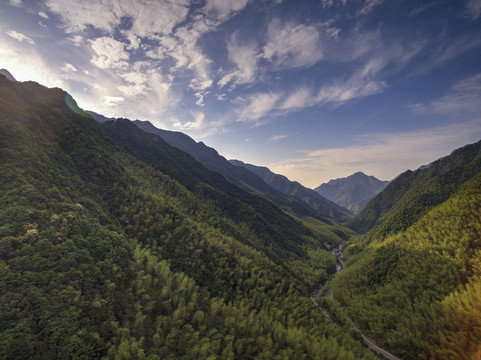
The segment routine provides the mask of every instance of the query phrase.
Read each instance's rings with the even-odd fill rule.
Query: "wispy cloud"
[[[133,0],[129,1],[115,0],[98,1],[94,0],[81,0],[77,1],[63,0],[47,0],[46,4],[51,11],[60,15],[64,23],[66,30],[70,32],[82,32],[89,25],[111,34],[119,24],[120,26],[122,20],[127,18],[132,20],[131,32],[141,37],[147,37],[156,33],[167,34],[171,32],[174,27],[186,18],[188,11],[189,0],[167,1],[151,1]]]
[[[0,38],[0,62],[4,68],[8,69],[14,76],[17,80],[22,81],[33,80],[52,87],[61,87],[68,91],[69,91],[68,84],[61,80],[64,77],[55,70],[51,68],[51,64],[44,61],[42,57],[38,53],[38,47],[26,46],[13,46],[10,41],[5,41],[1,35]],[[22,61],[17,60],[22,58]]]
[[[124,69],[128,68],[128,64],[129,54],[125,50],[124,44],[112,38],[108,37],[103,37],[93,40],[89,41],[93,50],[94,50],[95,54],[91,60],[92,64],[102,69],[112,68],[117,69]]]
[[[413,111],[422,114],[426,113],[447,114],[459,116],[461,114],[471,113],[472,114],[477,114],[481,113],[481,72],[468,78],[462,80],[458,82],[448,91],[446,95],[427,104],[411,104],[407,106]]]
[[[283,110],[293,111],[294,110],[301,109],[307,106],[310,106],[316,103],[316,100],[313,94],[311,89],[307,87],[300,87],[287,95],[280,105],[279,108]]]
[[[415,170],[420,166],[431,162],[440,157],[448,155],[452,150],[468,143],[478,141],[481,137],[481,118],[475,121],[460,123],[437,128],[394,134],[382,133],[359,136],[352,140],[358,144],[350,147],[338,148],[331,148],[305,152],[305,156],[267,165],[273,171],[298,180],[305,185],[313,188],[333,178],[344,177],[360,170],[379,178],[389,180],[408,169]]]
[[[237,100],[238,103],[241,103],[242,107],[238,112],[237,121],[245,121],[249,122],[258,120],[268,115],[272,110],[276,108],[277,103],[281,97],[281,94],[277,93],[257,93],[249,96],[247,99],[239,98]]]
[[[380,58],[375,58],[356,71],[347,79],[336,79],[332,83],[324,85],[316,92],[311,87],[303,86],[295,89],[289,92],[275,92],[257,93],[245,98],[239,98],[234,102],[243,106],[237,113],[239,121],[249,121],[258,120],[264,117],[273,117],[304,109],[304,108],[317,105],[321,106],[330,104],[338,106],[352,100],[373,95],[382,92],[387,85],[384,81],[379,79],[379,73],[388,63],[390,59]]]
[[[21,42],[25,41],[26,42],[32,45],[36,44],[35,43],[34,40],[23,34],[13,30],[9,30],[8,32],[7,30],[7,35]]]
[[[437,2],[433,1],[432,2],[425,4],[420,5],[416,7],[412,10],[410,12],[408,15],[411,16],[415,16],[429,9],[435,5],[437,4],[435,3]]]
[[[342,104],[353,99],[369,96],[380,92],[387,86],[385,81],[377,79],[379,72],[383,69],[386,64],[386,59],[378,58],[376,59],[372,59],[365,65],[346,80],[345,81],[339,80],[334,81],[332,84],[324,86],[319,90],[317,97],[316,102],[325,104],[327,103]]]
[[[231,82],[235,85],[250,83],[254,80],[257,64],[257,58],[258,52],[256,43],[252,41],[247,43],[241,43],[239,39],[239,32],[234,32],[227,44],[228,57],[236,66],[237,68],[223,76],[218,82],[219,87],[222,87]]]
[[[278,141],[284,139],[288,137],[289,136],[285,134],[281,134],[279,135],[275,135],[270,138],[270,141]]]
[[[481,0],[467,0],[466,3],[466,8],[468,16],[472,18],[474,20],[478,19],[481,15]]]
[[[109,107],[115,106],[119,104],[118,103],[124,102],[125,99],[123,97],[109,96],[104,96],[104,104]]]
[[[362,1],[354,0],[322,0],[323,7],[342,6],[346,6],[346,4],[355,2],[360,4],[356,12],[357,15],[365,15],[371,12],[374,8],[375,7],[381,4],[385,0],[360,0]]]
[[[77,69],[73,65],[69,63],[65,63],[64,67],[62,67],[62,69],[63,71],[68,73],[69,72],[77,72]]]
[[[184,130],[198,130],[203,128],[204,126],[205,114],[201,112],[197,111],[191,111],[191,116],[193,117],[194,121],[192,121],[184,123],[177,122],[175,125],[176,127],[181,129]]]
[[[204,11],[212,20],[217,18],[217,22],[224,22],[234,14],[239,11],[245,8],[245,7],[250,0],[207,0],[206,7],[205,5]]]
[[[269,25],[267,35],[267,44],[264,46],[262,56],[270,61],[279,67],[283,67],[292,68],[310,66],[321,60],[324,56],[320,46],[322,46],[319,32],[317,28],[310,25],[289,23],[283,24],[279,19],[275,19]]]

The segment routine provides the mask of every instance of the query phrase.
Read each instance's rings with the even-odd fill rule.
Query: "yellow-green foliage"
[[[372,243],[365,250],[354,257],[352,265],[334,279],[335,296],[347,307],[350,314],[377,339],[404,359],[431,358],[447,359],[476,357],[480,349],[480,310],[481,224],[481,174],[478,174],[450,199],[430,211],[406,231]]]

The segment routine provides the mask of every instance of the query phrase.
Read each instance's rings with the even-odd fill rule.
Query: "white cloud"
[[[275,19],[269,25],[267,35],[267,43],[263,49],[263,57],[280,67],[294,68],[301,67],[310,66],[321,60],[324,56],[321,50],[321,40],[319,32],[317,28],[313,26],[301,24],[297,25],[290,23],[286,24],[282,24],[279,19]]]
[[[187,122],[183,124],[179,122],[175,124],[175,126],[183,130],[198,130],[204,127],[205,114],[201,112],[195,111],[191,111],[191,114],[194,119],[195,120],[191,122]]]
[[[132,0],[128,1],[116,0],[106,0],[102,1],[92,0],[79,0],[75,1],[67,0],[47,0],[46,4],[52,12],[59,14],[62,18],[68,32],[84,31],[89,24],[108,33],[113,33],[114,28],[120,24],[123,18],[130,18],[132,21],[132,26],[129,31],[141,37],[147,37],[155,33],[169,34],[175,26],[184,20],[188,12],[187,6],[190,4],[187,0],[163,1],[149,0]]]
[[[235,85],[249,83],[253,81],[257,65],[257,44],[253,42],[240,44],[238,32],[234,32],[231,36],[230,41],[227,42],[228,57],[236,66],[235,70],[225,75],[219,80],[217,84],[222,87],[233,81]]]
[[[372,58],[363,66],[356,71],[348,79],[337,79],[332,82],[321,87],[316,93],[309,87],[300,87],[289,93],[257,93],[250,96],[247,99],[238,97],[234,102],[245,106],[237,113],[239,121],[254,121],[265,117],[282,115],[294,111],[298,111],[306,107],[331,104],[338,106],[354,99],[365,97],[382,92],[387,85],[384,81],[379,79],[380,73],[389,62],[389,58]]]
[[[138,68],[137,71],[132,71],[120,74],[120,77],[125,80],[129,84],[125,85],[122,85],[118,87],[123,94],[128,97],[134,97],[140,95],[146,95],[148,90],[146,85],[147,79],[146,75],[142,72],[140,68]]]
[[[96,55],[92,56],[91,63],[98,67],[102,69],[113,68],[120,69],[124,69],[128,67],[127,59],[129,59],[129,55],[124,49],[124,44],[114,39],[107,37],[103,37],[93,40],[89,40],[89,42]]]
[[[77,72],[77,70],[73,65],[69,63],[65,63],[64,67],[62,69],[63,71],[68,72]]]
[[[212,20],[216,18],[218,22],[223,22],[225,21],[237,12],[243,9],[247,4],[250,0],[207,0],[206,6],[203,10]]]
[[[371,12],[374,8],[375,7],[381,4],[385,0],[365,0],[365,2],[363,6],[359,11],[358,14],[363,15],[365,15]]]
[[[23,4],[22,1],[23,0],[10,0],[10,4],[14,6],[21,6]]]
[[[358,9],[356,13],[358,15],[365,15],[369,13],[373,10],[373,8],[383,3],[384,0],[360,0],[362,1],[356,0],[322,0],[323,7],[326,8],[334,6],[346,6],[347,3],[360,3],[360,7]]]
[[[36,43],[33,40],[27,36],[23,34],[13,30],[10,30],[6,32],[9,36],[21,42],[25,41],[32,45]]]
[[[54,71],[53,71],[50,63],[46,63],[38,53],[36,47],[12,45],[9,41],[4,41],[4,38],[0,36],[0,62],[4,68],[8,69],[18,81],[28,81],[30,80],[38,82],[43,85],[53,87],[60,87],[68,91],[69,91],[67,84],[62,81],[62,76]],[[22,58],[22,61],[17,60]]]
[[[115,106],[119,103],[124,101],[125,100],[123,97],[113,96],[104,96],[104,104],[109,107]]]
[[[83,41],[83,37],[79,35],[75,35],[66,39],[76,47],[80,47],[82,45]]]
[[[48,15],[44,12],[42,11],[38,13],[39,16],[46,19],[49,19]]]
[[[426,113],[447,114],[459,116],[461,114],[465,114],[469,113],[473,114],[477,114],[481,113],[481,72],[466,79],[464,79],[458,82],[450,89],[446,95],[427,104],[414,104],[408,105],[414,112],[421,113]]]
[[[389,180],[409,169],[414,170],[439,158],[447,155],[453,150],[468,143],[478,141],[481,136],[481,118],[476,121],[454,124],[442,127],[395,134],[380,133],[363,135],[353,139],[353,143],[358,143],[350,147],[340,148],[331,148],[305,152],[306,156],[266,165],[273,171],[297,180],[306,186],[313,188],[331,179],[348,176],[358,171],[362,171],[370,175]]]
[[[415,7],[408,15],[411,16],[415,16],[419,14],[424,12],[434,6],[437,3],[434,1],[432,2]]]
[[[387,85],[384,81],[378,79],[378,74],[380,71],[386,64],[385,60],[380,58],[376,59],[372,59],[365,65],[345,81],[337,80],[331,84],[323,86],[319,91],[316,98],[315,102],[324,104],[329,103],[333,103],[340,105],[350,100],[368,96],[381,92]]]
[[[270,138],[270,141],[278,141],[283,139],[287,137],[288,137],[288,135],[282,134],[278,135],[275,135]]]
[[[238,112],[237,121],[253,121],[258,120],[268,115],[275,108],[278,101],[281,97],[281,94],[277,93],[257,93],[249,96],[247,100],[240,99],[236,100],[245,104],[243,108]]]
[[[466,9],[469,16],[474,20],[475,20],[481,16],[481,0],[467,0],[466,3]]]
[[[288,95],[282,103],[279,108],[286,110],[292,110],[304,108],[304,107],[313,105],[316,101],[313,96],[311,89],[306,87],[302,87],[293,91],[292,93]]]

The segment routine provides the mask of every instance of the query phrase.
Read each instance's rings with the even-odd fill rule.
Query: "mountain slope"
[[[264,236],[269,239],[268,244],[259,246],[271,248],[275,245],[282,245],[273,250],[271,256],[278,256],[286,251],[301,253],[302,237],[308,234],[306,229],[271,203],[262,197],[250,194],[227,180],[217,173],[207,169],[188,154],[168,144],[158,136],[144,132],[130,121],[125,119],[119,119],[113,122],[105,122],[101,126],[117,144],[138,159],[151,165],[156,169],[171,177],[183,185],[189,190],[211,202],[214,202],[221,211],[220,217],[226,217],[238,224],[244,223],[263,232]]]
[[[252,207],[234,197],[234,193],[247,194],[198,165],[177,171],[169,165],[193,158],[161,143],[158,148],[149,142],[141,149],[135,150],[135,142],[152,139],[152,135],[137,133],[124,120],[102,126],[81,111],[72,112],[65,102],[67,94],[59,89],[47,89],[35,83],[14,83],[0,77],[0,189],[0,359],[96,358],[169,359],[245,358],[374,359],[373,355],[344,329],[326,322],[307,298],[313,282],[317,280],[319,262],[311,263],[310,250],[320,251],[318,258],[331,256],[319,249],[323,240],[303,234],[302,225],[288,224],[302,230],[297,236],[298,246],[292,252],[289,234],[280,239],[274,217],[283,212],[262,200],[250,198]],[[223,201],[233,201],[239,210],[226,211]],[[131,141],[113,142],[123,134],[135,136]],[[249,222],[239,222],[238,211],[246,215]],[[209,182],[218,180],[219,190]]]
[[[327,214],[331,217],[341,220],[346,220],[352,216],[352,214],[344,208],[333,203],[314,191],[303,186],[300,183],[291,181],[286,177],[282,175],[276,174],[271,171],[266,167],[261,167],[250,164],[244,163],[238,160],[229,160],[232,164],[240,167],[244,167],[258,176],[274,188],[286,195],[294,196],[318,211],[323,214]]]
[[[385,238],[379,238],[367,245],[356,255],[350,258],[348,267],[333,280],[335,298],[346,308],[351,317],[379,343],[389,348],[403,359],[475,359],[481,349],[481,321],[479,315],[479,306],[481,299],[481,172],[465,184],[448,200],[430,210],[405,231]]]
[[[133,122],[144,131],[158,135],[168,143],[173,146],[188,153],[210,170],[220,173],[227,179],[233,182],[247,190],[265,196],[272,201],[283,208],[289,210],[299,216],[319,216],[332,218],[338,221],[346,221],[350,217],[350,213],[330,202],[320,199],[312,203],[303,201],[299,202],[297,197],[285,192],[281,191],[263,180],[258,176],[244,167],[235,165],[231,163],[225,158],[218,154],[216,150],[207,146],[201,142],[197,143],[191,138],[183,133],[168,131],[156,128],[150,122],[137,120]]]
[[[361,172],[358,172],[348,177],[331,180],[327,183],[322,184],[314,190],[323,196],[339,205],[345,207],[357,215],[369,201],[372,198],[386,187],[389,181],[382,181],[372,176],[368,176]]]
[[[2,75],[6,78],[11,81],[16,81],[16,80],[13,76],[9,71],[5,69],[1,69],[0,71],[0,75]]]
[[[430,209],[446,200],[460,188],[464,182],[468,181],[481,170],[481,141],[474,144],[468,145],[454,151],[449,155],[434,162],[427,168],[414,171],[406,171],[395,179],[379,194],[369,202],[359,215],[349,221],[348,226],[358,232],[365,233],[377,225],[384,224],[376,229],[377,236],[382,237],[390,233],[394,233],[406,229]]]

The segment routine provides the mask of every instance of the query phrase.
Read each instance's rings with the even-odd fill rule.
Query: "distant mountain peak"
[[[369,200],[385,188],[389,182],[387,181],[382,181],[372,176],[367,175],[360,171],[359,171],[347,177],[330,180],[329,182],[322,184],[314,190],[323,196],[339,205],[347,208],[354,213],[359,213]]]
[[[13,76],[9,71],[5,69],[1,69],[0,72],[0,74],[4,76],[9,80],[15,82],[16,82],[16,80]]]
[[[295,197],[319,212],[331,217],[341,219],[352,216],[352,213],[345,208],[324,197],[315,191],[310,189],[306,188],[296,181],[292,181],[283,175],[273,173],[269,168],[245,163],[238,160],[229,160],[233,165],[244,167],[258,176],[268,184],[282,193],[286,195]]]

